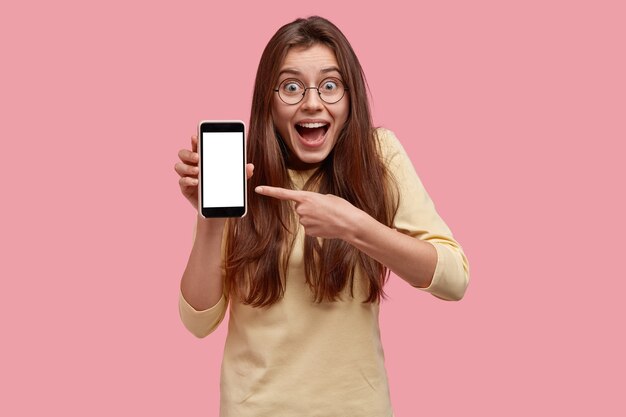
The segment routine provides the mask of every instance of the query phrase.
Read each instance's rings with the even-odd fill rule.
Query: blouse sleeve
[[[460,245],[453,237],[451,231],[435,210],[434,205],[417,174],[408,156],[396,137],[391,131],[384,129],[378,129],[377,134],[383,159],[397,184],[399,199],[399,206],[393,221],[393,227],[400,232],[431,243],[437,251],[437,263],[432,282],[429,287],[421,289],[439,298],[447,300],[461,300],[469,283],[469,266],[468,261]]]

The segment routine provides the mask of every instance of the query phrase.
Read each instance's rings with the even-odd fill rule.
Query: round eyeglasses
[[[299,79],[286,79],[282,81],[278,88],[273,91],[278,93],[280,99],[285,103],[289,105],[294,105],[300,103],[304,98],[307,90],[314,89],[318,92],[320,99],[327,104],[332,104],[336,103],[342,99],[348,89],[343,85],[342,81],[336,78],[326,78],[316,87],[306,87]]]

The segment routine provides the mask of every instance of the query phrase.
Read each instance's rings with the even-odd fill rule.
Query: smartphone
[[[198,208],[202,216],[206,218],[225,217],[243,217],[247,210],[245,124],[241,121],[201,121],[198,128],[199,176],[198,192],[199,198]]]

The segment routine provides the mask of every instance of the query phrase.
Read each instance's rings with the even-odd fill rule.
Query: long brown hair
[[[273,124],[271,107],[280,67],[289,49],[296,46],[309,47],[315,44],[324,44],[334,51],[343,79],[350,95],[349,115],[332,151],[303,188],[341,197],[385,225],[390,225],[397,206],[391,187],[393,183],[381,158],[372,124],[364,73],[351,46],[340,30],[328,20],[316,16],[305,19],[298,19],[280,28],[268,43],[262,55],[256,76],[248,135],[247,158],[257,169],[249,182],[250,191],[259,185],[294,188],[286,166],[287,150]],[[228,222],[226,240],[226,290],[230,294],[239,296],[242,302],[257,307],[270,305],[281,299],[285,289],[285,272],[297,229],[297,222],[290,203],[249,192],[247,217]],[[388,274],[387,268],[341,239],[321,239],[305,236],[303,253],[306,279],[316,302],[337,300],[348,283],[353,297],[354,274],[358,270],[369,285],[369,294],[365,302],[377,302],[384,295],[383,286]]]

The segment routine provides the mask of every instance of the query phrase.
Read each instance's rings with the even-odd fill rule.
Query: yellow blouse
[[[185,326],[197,337],[206,337],[221,323],[230,304],[230,312],[221,375],[220,417],[335,417],[339,416],[366,417],[393,416],[378,323],[379,303],[364,303],[366,285],[356,275],[354,290],[355,297],[351,298],[347,289],[341,301],[315,303],[305,280],[303,257],[303,229],[301,225],[289,262],[284,297],[269,308],[254,308],[223,296],[215,306],[203,311],[197,311],[187,303],[181,293],[179,299],[180,316]],[[438,261],[431,285],[423,290],[443,299],[456,300],[463,296],[469,281],[469,265],[464,253],[439,215],[416,173],[408,156],[392,132],[384,129],[377,129],[384,160],[398,184],[400,204],[392,226],[399,231],[433,244],[437,251]],[[301,189],[308,176],[293,172],[291,176],[296,188]]]

